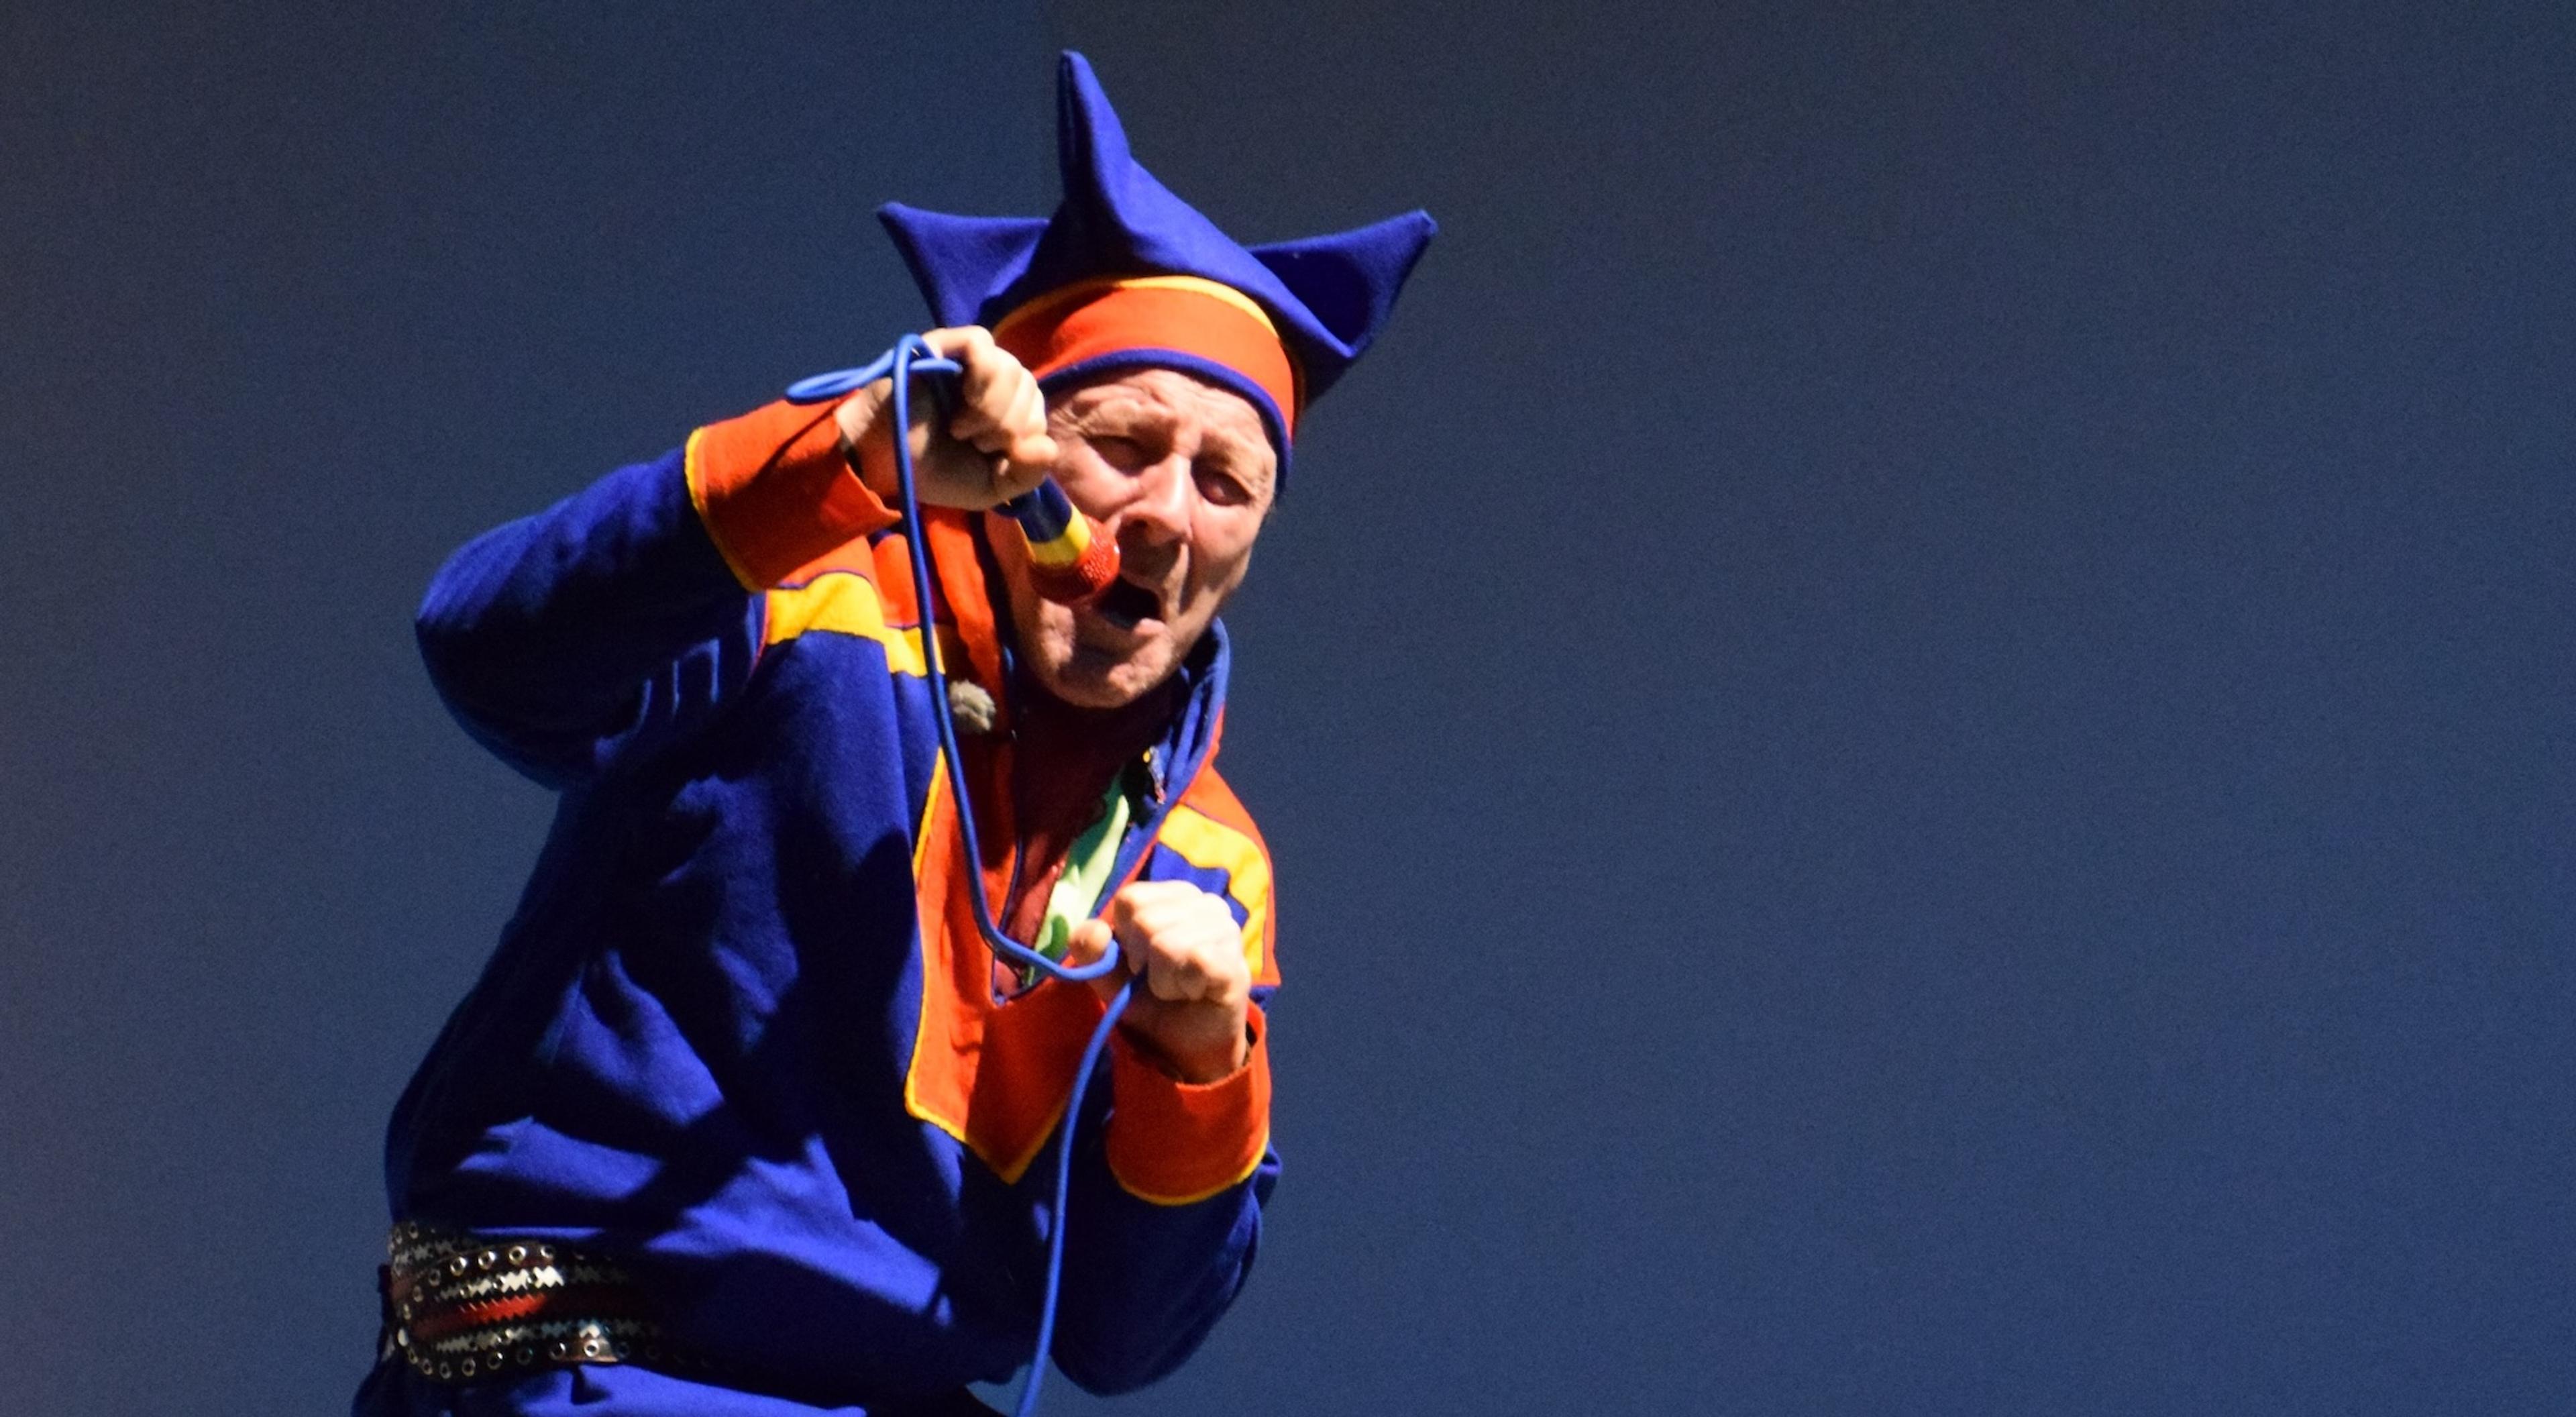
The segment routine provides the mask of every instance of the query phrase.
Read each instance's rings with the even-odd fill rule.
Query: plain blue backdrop
[[[814,371],[860,360],[922,317],[871,207],[1039,214],[1052,202],[1051,51],[1088,51],[1155,172],[1249,241],[1299,236],[1425,205],[1445,224],[1386,340],[1301,430],[1299,475],[1232,620],[1241,653],[1227,759],[1281,863],[1280,1143],[1288,1166],[1250,1291],[1198,1360],[1162,1388],[1106,1406],[1058,1385],[1054,1413],[2553,1412],[2576,1406],[2576,721],[2574,20],[2564,5],[1194,4],[185,6],[17,2],[0,15],[0,646],[0,1408],[26,1414],[333,1412],[370,1360],[383,1115],[508,913],[549,807],[448,723],[412,657],[408,612],[447,549]]]

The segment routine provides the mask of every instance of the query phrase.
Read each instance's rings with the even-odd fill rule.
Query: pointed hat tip
[[[1085,56],[1069,49],[1060,54],[1057,120],[1060,178],[1067,194],[1111,180],[1118,169],[1133,162],[1122,124]]]

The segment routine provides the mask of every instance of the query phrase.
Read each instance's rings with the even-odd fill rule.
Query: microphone
[[[1033,587],[1041,597],[1065,605],[1079,605],[1097,596],[1116,581],[1121,563],[1117,545],[1098,521],[1077,511],[1051,477],[1029,492],[1001,503],[997,509],[1008,515],[1023,536],[1031,566]],[[792,384],[784,396],[791,402],[810,403],[843,396],[893,372],[896,350],[865,366],[814,376]],[[922,356],[907,361],[910,374],[931,376],[934,396],[944,410],[961,366],[944,358]]]
[[[1052,477],[1028,492],[1000,504],[998,509],[1010,517],[1026,542],[1033,588],[1044,598],[1064,605],[1079,605],[1097,596],[1117,580],[1121,560],[1116,542],[1098,521],[1076,510]]]

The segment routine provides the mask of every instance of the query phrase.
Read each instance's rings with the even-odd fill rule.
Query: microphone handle
[[[1028,492],[1002,503],[999,509],[1012,518],[1026,541],[1034,588],[1046,599],[1069,605],[1084,603],[1107,589],[1116,580],[1121,562],[1116,542],[1099,523],[1078,511],[1051,477]]]

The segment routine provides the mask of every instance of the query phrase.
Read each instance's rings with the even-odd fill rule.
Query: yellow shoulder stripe
[[[1262,972],[1262,951],[1271,897],[1270,865],[1252,838],[1186,805],[1174,805],[1156,838],[1195,868],[1225,870],[1229,877],[1229,892],[1246,910],[1242,933],[1247,961],[1256,979]]]
[[[821,574],[805,585],[767,591],[764,647],[775,646],[810,632],[836,633],[874,640],[883,647],[890,671],[918,677],[927,673],[918,629],[898,629],[887,623],[883,602],[873,582],[856,572],[837,571]],[[953,669],[966,661],[963,647],[951,627],[941,626],[944,663]]]

